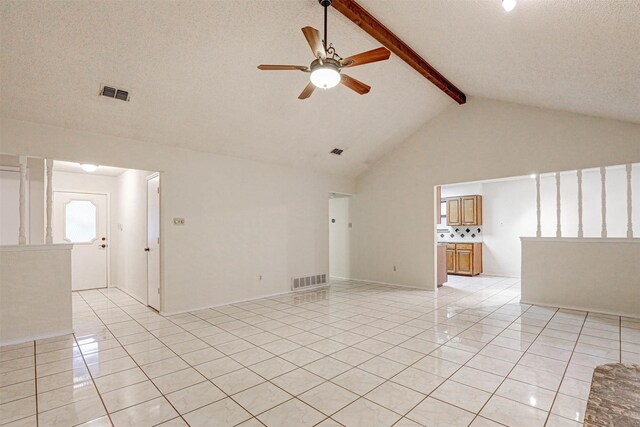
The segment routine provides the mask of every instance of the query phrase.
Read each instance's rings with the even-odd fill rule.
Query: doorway
[[[54,191],[53,196],[53,243],[72,243],[72,291],[107,287],[109,241],[108,237],[108,208],[109,202],[107,194],[72,192]]]
[[[147,297],[148,305],[159,312],[161,306],[160,293],[160,178],[158,173],[147,177],[147,245],[145,249],[147,256]]]

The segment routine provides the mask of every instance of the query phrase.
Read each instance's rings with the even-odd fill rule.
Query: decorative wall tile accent
[[[437,235],[437,240],[440,242],[482,242],[482,230],[481,226],[477,227],[462,228],[453,226],[454,227],[438,228]]]

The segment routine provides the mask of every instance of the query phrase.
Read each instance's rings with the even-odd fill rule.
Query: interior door
[[[108,244],[107,235],[108,202],[106,194],[99,194],[68,192],[54,192],[53,199],[54,204],[53,213],[53,237],[54,243],[73,243],[72,258],[72,291],[107,287]]]
[[[147,251],[147,282],[148,287],[147,296],[149,306],[159,311],[160,309],[160,225],[160,205],[159,182],[159,177],[157,175],[147,180],[147,246],[144,251]]]

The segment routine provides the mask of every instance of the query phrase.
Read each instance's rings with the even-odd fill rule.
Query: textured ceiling
[[[255,69],[261,63],[308,65],[312,55],[299,28],[305,25],[322,26],[322,11],[316,0],[224,1],[153,1],[52,2],[0,1],[0,113],[9,117],[193,149],[219,153],[349,176],[356,176],[453,102],[393,54],[389,61],[355,68],[348,73],[374,87],[368,95],[360,96],[343,87],[327,91],[316,91],[309,100],[301,101],[296,98],[307,82],[307,75],[299,72],[266,72]],[[467,94],[640,122],[639,40],[640,2],[592,0],[521,0],[513,13],[503,12],[499,0],[360,0],[364,5]],[[380,46],[377,42],[336,12],[330,9],[329,37],[343,57]],[[126,103],[98,97],[99,83],[107,83],[130,90],[132,100]],[[334,146],[346,149],[341,158],[327,154]]]
[[[317,90],[309,100],[301,101],[296,98],[308,82],[308,75],[301,72],[265,72],[255,68],[262,63],[309,65],[313,57],[300,29],[307,25],[322,27],[322,9],[315,0],[269,1],[231,1],[202,2],[132,1],[65,2],[9,1],[0,2],[2,46],[0,50],[2,114],[13,118],[259,160],[354,177],[452,102],[395,56],[386,62],[356,67],[348,73],[373,87],[369,94],[361,96],[342,86],[328,91]],[[332,9],[329,24],[329,37],[343,57],[380,46],[377,42]],[[130,90],[131,101],[127,103],[97,96],[101,81]],[[346,149],[341,157],[328,154],[335,146]]]
[[[635,122],[640,122],[640,0],[519,0],[515,9],[507,14],[501,7],[500,0],[407,0],[397,1],[359,0],[371,13],[382,18],[383,22],[468,95],[478,96]]]

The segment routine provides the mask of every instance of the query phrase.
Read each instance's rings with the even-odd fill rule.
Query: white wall
[[[120,244],[118,240],[117,225],[117,216],[119,210],[118,189],[118,181],[117,177],[89,174],[64,172],[53,170],[52,183],[53,191],[60,191],[83,192],[108,194],[109,204],[108,239],[109,251],[109,277],[108,286],[114,286],[118,284],[117,276],[119,259],[118,255]],[[53,212],[54,217],[57,213]]]
[[[351,215],[355,225],[352,231],[352,277],[357,278],[435,289],[434,224],[434,185],[475,181],[545,172],[552,172],[640,161],[640,125],[605,119],[478,98],[470,98],[464,106],[453,105],[428,123],[396,150],[375,165],[357,180],[357,194],[352,198]]]
[[[147,253],[143,250],[147,245],[147,184],[146,177],[152,174],[152,172],[129,169],[117,178],[118,196],[117,230],[115,232],[118,237],[119,247],[118,255],[117,286],[134,296],[143,302],[147,304]]]
[[[72,245],[17,245],[15,246],[0,246],[0,346],[60,335],[72,333],[71,260]]]
[[[353,181],[344,178],[231,157],[162,146],[150,143],[66,129],[5,118],[0,118],[0,151],[9,153],[146,170],[162,171],[162,193],[161,202],[163,217],[161,231],[163,248],[163,312],[173,312],[258,297],[288,291],[291,277],[325,273],[329,271],[328,193],[333,192],[352,194],[354,190]],[[172,217],[185,217],[186,226],[172,226]]]
[[[348,224],[351,222],[350,213],[350,197],[337,197],[329,199],[330,261],[330,273],[331,277],[344,278],[351,278],[351,252],[350,235],[351,229]]]
[[[524,303],[544,305],[636,317],[640,317],[640,239],[566,239],[543,238],[541,239],[523,239],[522,244],[523,257],[522,272],[522,294],[521,298]]]

